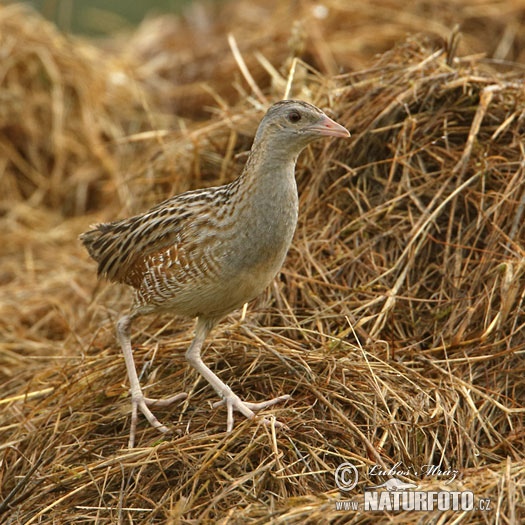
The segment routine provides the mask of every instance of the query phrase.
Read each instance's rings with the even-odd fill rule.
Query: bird
[[[116,322],[116,334],[124,357],[131,393],[131,425],[128,446],[133,449],[139,409],[153,427],[162,432],[170,431],[151,412],[150,407],[163,406],[185,398],[188,394],[180,393],[161,400],[146,397],[142,391],[134,362],[130,339],[132,321],[140,316],[153,313],[166,313],[196,319],[194,337],[185,354],[186,360],[213,388],[221,399],[212,406],[225,405],[227,412],[226,432],[233,431],[233,410],[253,419],[256,412],[291,398],[287,395],[257,403],[242,401],[201,359],[201,350],[205,339],[220,320],[256,297],[269,285],[280,270],[292,241],[298,218],[298,196],[295,174],[296,161],[302,150],[314,140],[325,137],[350,137],[349,131],[312,104],[301,100],[285,99],[270,106],[259,124],[245,165],[239,176],[229,184],[192,190],[172,197],[136,216],[94,226],[79,237],[89,254],[98,264],[98,276],[133,287],[134,295],[131,309]]]

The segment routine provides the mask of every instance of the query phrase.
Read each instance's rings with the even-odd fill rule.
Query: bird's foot
[[[187,393],[180,393],[165,399],[154,399],[145,397],[141,391],[132,394],[132,405],[131,426],[128,447],[133,448],[134,446],[138,413],[139,408],[151,425],[161,432],[166,433],[171,430],[160,422],[151,411],[149,407],[167,406],[174,402],[187,398]]]
[[[291,395],[283,395],[267,401],[257,403],[245,402],[240,399],[237,395],[230,391],[224,395],[223,399],[217,402],[212,405],[214,408],[222,405],[226,405],[227,411],[227,433],[231,432],[233,428],[233,411],[234,409],[240,412],[247,418],[255,418],[255,412],[272,406],[280,402],[291,398]],[[277,421],[276,421],[274,426],[281,427],[286,427],[285,425]],[[262,422],[265,424],[271,424],[270,420],[263,418]]]

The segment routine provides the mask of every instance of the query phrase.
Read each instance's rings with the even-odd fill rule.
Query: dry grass
[[[421,3],[403,12],[397,2],[354,2],[350,13],[345,2],[332,0],[326,18],[316,18],[308,1],[295,13],[273,13],[254,2],[228,5],[215,20],[208,11],[194,9],[187,19],[147,22],[126,47],[116,39],[109,52],[65,36],[18,7],[0,8],[0,92],[1,242],[0,305],[0,522],[15,523],[519,523],[523,513],[524,446],[525,202],[525,101],[520,62],[495,70],[493,61],[463,53],[486,51],[491,58],[521,60],[524,5],[518,1]],[[184,404],[155,413],[180,433],[162,436],[140,419],[137,449],[126,450],[130,408],[123,362],[114,337],[114,322],[129,304],[129,290],[96,282],[95,267],[76,239],[91,223],[132,213],[170,193],[231,180],[239,172],[266,103],[282,98],[294,55],[307,61],[296,63],[292,94],[328,109],[354,133],[350,141],[319,142],[300,157],[297,174],[300,196],[300,223],[284,269],[269,291],[249,306],[245,320],[238,311],[221,324],[206,347],[205,361],[243,397],[253,401],[290,392],[294,398],[272,412],[290,428],[280,432],[237,417],[234,432],[225,435],[225,410],[209,408],[215,394],[183,361],[192,334],[193,322],[167,316],[144,318],[136,323],[133,342],[143,384],[158,397],[185,390],[191,394]],[[446,477],[408,476],[424,490],[450,487],[493,500],[491,512],[364,513],[335,510],[336,499],[362,500],[363,488],[387,479],[370,476],[367,469],[378,463],[390,468],[398,462],[420,469],[427,463],[460,471],[458,478],[446,486]],[[357,465],[361,480],[350,496],[337,490],[332,472],[345,460]],[[255,94],[243,77],[225,35],[231,29],[260,94]],[[426,16],[438,37],[401,36],[420,28]],[[465,26],[459,50],[449,28],[458,20]],[[198,27],[209,38],[183,40]],[[179,117],[165,110],[185,106]],[[373,60],[369,53],[390,49]],[[165,32],[148,32],[154,23]]]

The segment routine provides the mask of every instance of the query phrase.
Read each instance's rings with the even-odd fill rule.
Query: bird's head
[[[319,138],[328,136],[341,137],[349,137],[350,133],[342,126],[331,119],[322,111],[313,105],[299,100],[284,100],[271,105],[260,124],[256,134],[255,143],[265,142],[274,151],[283,147],[296,155],[311,142]]]

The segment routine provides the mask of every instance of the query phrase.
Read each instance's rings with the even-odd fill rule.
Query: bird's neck
[[[251,149],[249,157],[239,180],[240,185],[244,187],[245,192],[265,193],[269,195],[273,195],[289,188],[293,188],[296,192],[295,177],[295,168],[297,155],[289,149],[280,144],[270,144],[263,141],[259,142],[255,142]]]
[[[298,210],[298,197],[295,176],[295,168],[296,156],[279,149],[272,151],[255,144],[241,176],[232,185],[236,190],[231,196],[229,204],[235,211],[235,237],[231,243],[236,246],[236,253],[242,253],[243,257],[235,262],[238,271],[247,268],[263,266],[271,279],[280,267],[289,248],[297,222]]]
[[[237,188],[230,200],[231,206],[237,210],[236,217],[243,222],[248,230],[257,232],[259,243],[264,249],[270,249],[272,243],[280,243],[288,247],[296,225],[298,210],[298,198],[295,171],[296,156],[278,149],[270,151],[262,145],[255,144],[250,153],[249,158],[241,175],[237,181],[233,183]]]

